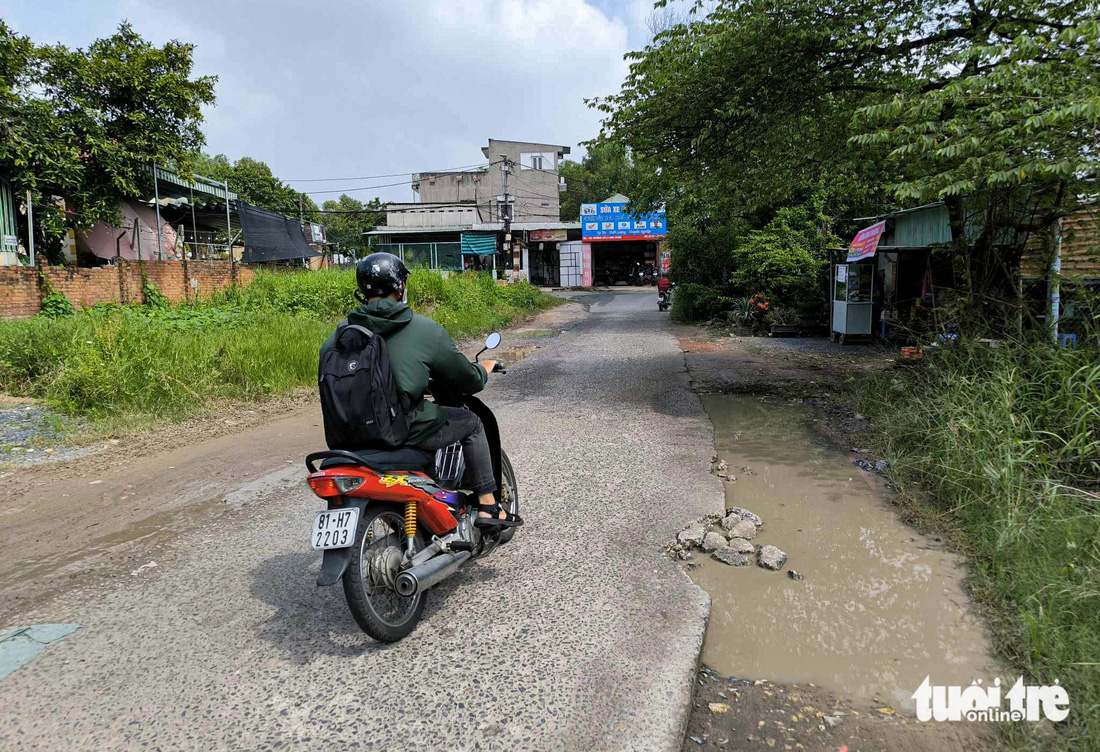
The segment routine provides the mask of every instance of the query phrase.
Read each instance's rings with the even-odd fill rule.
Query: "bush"
[[[48,318],[63,318],[75,314],[75,309],[71,302],[66,296],[55,289],[46,276],[39,272],[39,279],[43,294],[40,302],[41,308],[39,315]]]
[[[764,291],[768,296],[791,304],[825,299],[825,291],[821,274],[826,265],[826,249],[830,243],[836,244],[840,241],[830,235],[822,234],[805,207],[782,208],[765,228],[752,231],[744,241],[733,250],[734,270],[730,278],[734,286],[747,292]]]
[[[257,399],[315,383],[319,347],[336,323],[355,307],[353,271],[259,273],[252,287],[224,292],[212,301],[194,306],[171,307],[153,304],[157,297],[145,291],[151,305],[137,306],[102,304],[59,319],[40,317],[23,321],[0,321],[0,391],[43,399],[65,412],[99,418],[127,413],[173,418],[193,412],[218,399]],[[414,309],[437,320],[457,339],[504,327],[518,315],[554,304],[556,300],[526,283],[503,286],[484,275],[460,274],[444,279],[437,272],[414,270],[409,281],[409,297]]]
[[[926,357],[913,368],[876,378],[857,394],[858,409],[871,417],[892,462],[891,476],[900,492],[920,507],[955,521],[963,548],[974,561],[972,583],[977,596],[995,612],[994,624],[1006,653],[1033,683],[1050,684],[1057,680],[1067,688],[1074,709],[1066,723],[1058,725],[1060,743],[1041,742],[1042,749],[1100,749],[1100,452],[1100,354],[1096,349],[1064,350],[1042,345],[1011,345],[996,349],[960,342],[945,348],[925,348]]]
[[[734,305],[733,299],[722,296],[712,288],[701,285],[688,283],[677,286],[673,294],[673,302],[671,315],[674,320],[687,323],[691,322],[706,321],[725,315]]]

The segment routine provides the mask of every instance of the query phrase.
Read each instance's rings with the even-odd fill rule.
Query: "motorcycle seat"
[[[377,450],[370,449],[351,452],[361,459],[364,465],[374,470],[387,472],[400,470],[411,471],[417,471],[431,474],[435,468],[435,451],[429,452],[411,447],[402,447],[397,449]],[[355,464],[349,459],[335,457],[322,460],[319,467],[323,469],[341,465]]]

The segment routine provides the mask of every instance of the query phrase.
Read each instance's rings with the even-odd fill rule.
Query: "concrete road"
[[[685,523],[722,506],[722,488],[709,471],[712,427],[689,387],[682,354],[651,292],[581,295],[591,314],[495,379],[485,398],[497,411],[518,476],[527,523],[512,543],[432,591],[423,622],[411,636],[393,646],[373,643],[353,622],[340,589],[314,587],[320,556],[308,549],[307,532],[318,501],[299,483],[252,484],[253,496],[233,512],[200,517],[149,565],[139,557],[133,571],[101,587],[80,588],[18,615],[15,623],[70,622],[84,627],[0,683],[0,750],[180,749],[457,750],[678,750],[708,610],[707,598],[660,549]]]

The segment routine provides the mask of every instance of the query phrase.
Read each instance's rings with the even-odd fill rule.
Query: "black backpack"
[[[319,366],[319,389],[326,441],[329,448],[353,451],[362,449],[403,446],[409,435],[409,418],[398,394],[391,370],[391,364],[384,338],[364,327],[348,323],[346,319],[337,328],[334,345],[321,355]]]

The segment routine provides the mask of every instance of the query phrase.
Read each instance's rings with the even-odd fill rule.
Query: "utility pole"
[[[500,217],[503,223],[504,235],[504,250],[511,252],[512,244],[511,229],[513,200],[508,191],[508,179],[511,163],[506,155],[501,154],[502,194],[497,197]],[[494,277],[496,266],[496,256],[494,253],[493,261]]]

